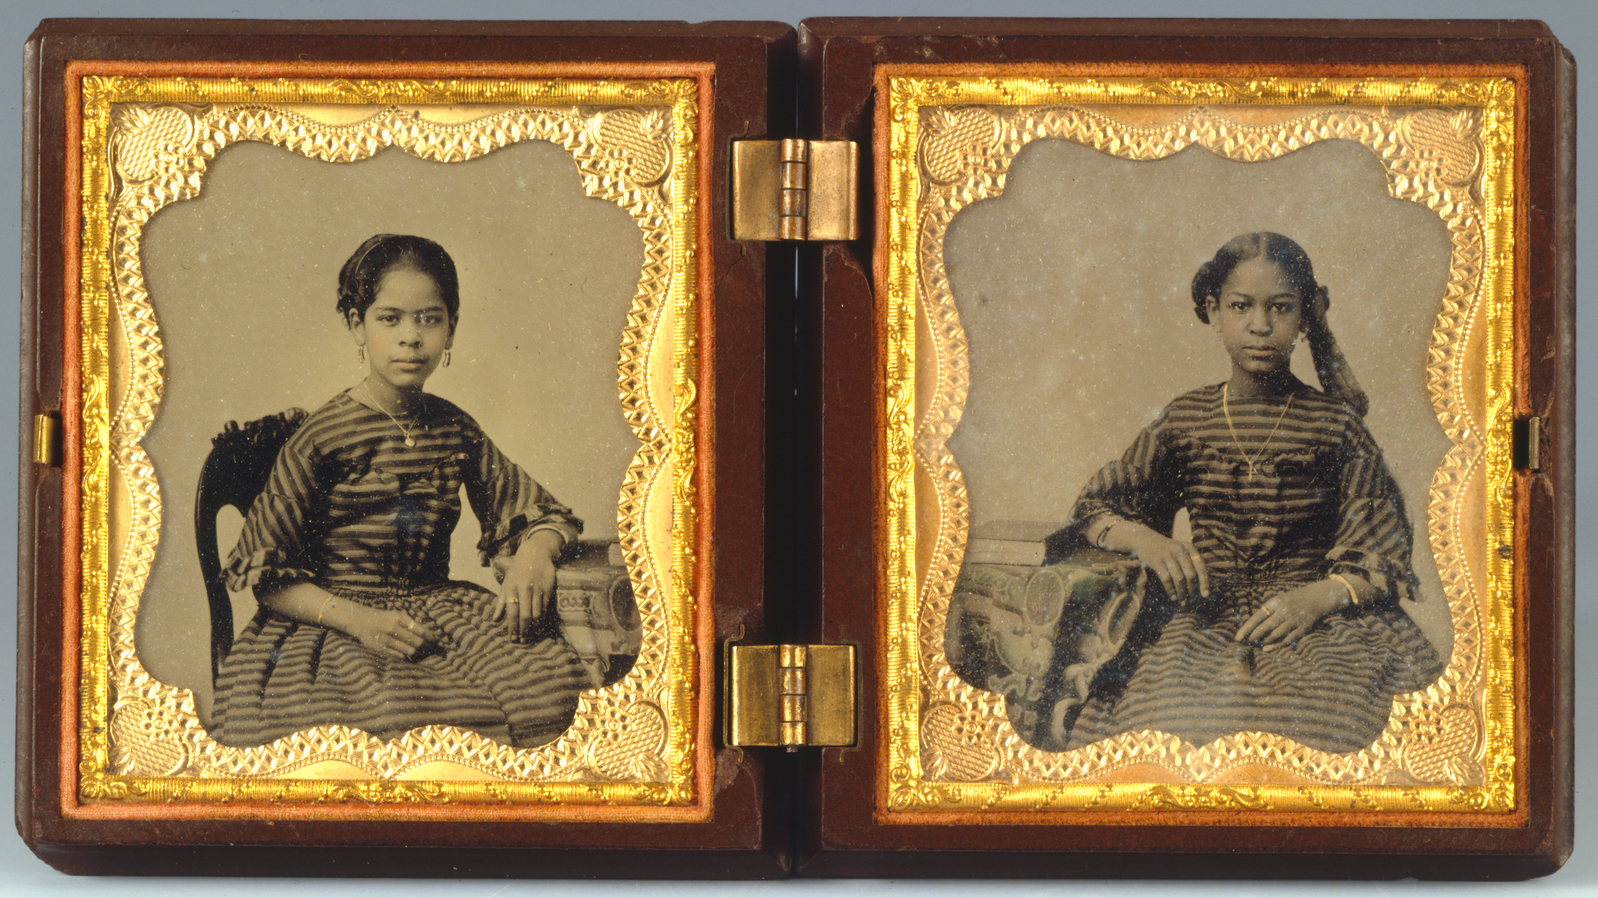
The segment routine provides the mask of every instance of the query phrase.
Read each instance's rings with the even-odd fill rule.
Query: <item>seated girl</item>
[[[1242,731],[1268,731],[1327,752],[1353,752],[1371,745],[1387,725],[1393,696],[1427,687],[1445,664],[1399,603],[1414,596],[1411,526],[1402,498],[1363,419],[1368,406],[1327,325],[1328,292],[1316,283],[1310,261],[1299,245],[1281,235],[1256,232],[1229,241],[1195,276],[1191,290],[1198,318],[1212,327],[1232,364],[1228,380],[1180,395],[1140,434],[1122,458],[1103,467],[1083,489],[1072,515],[1088,542],[1136,557],[1162,585],[1170,602],[1132,642],[1119,665],[1108,665],[1080,712],[1054,724],[1054,748],[1075,748],[1132,731],[1162,730],[1197,746]],[[1308,339],[1324,392],[1300,382],[1289,369],[1299,339]],[[1172,539],[1174,518],[1184,508],[1190,515],[1192,544]]]
[[[363,243],[340,271],[337,309],[368,370],[364,379],[310,415],[280,453],[265,488],[246,515],[243,532],[226,565],[231,590],[253,589],[261,607],[220,667],[212,734],[223,744],[253,747],[317,725],[347,725],[386,740],[423,725],[455,725],[516,746],[536,746],[558,737],[571,723],[579,691],[596,683],[570,647],[552,632],[555,561],[582,523],[494,446],[467,413],[422,388],[437,366],[448,365],[460,309],[455,264],[438,244],[417,236],[377,235]],[[459,519],[461,488],[482,525],[481,560],[504,572],[498,595],[473,584],[449,580],[450,536]]]

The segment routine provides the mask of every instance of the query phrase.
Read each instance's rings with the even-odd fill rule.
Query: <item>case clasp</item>
[[[1536,416],[1514,420],[1512,424],[1512,466],[1517,469],[1523,469],[1534,472],[1541,470],[1541,443],[1543,418]]]
[[[61,427],[58,419],[49,414],[36,414],[34,421],[33,446],[33,459],[35,463],[52,466],[59,466],[61,457]]]

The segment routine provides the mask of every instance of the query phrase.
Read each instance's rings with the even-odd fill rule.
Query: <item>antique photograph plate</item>
[[[1510,77],[1386,78],[956,75],[885,68],[889,244],[918,250],[887,256],[888,375],[886,456],[891,580],[885,634],[916,633],[916,643],[890,643],[888,681],[904,681],[897,659],[917,659],[918,689],[887,696],[887,728],[904,736],[889,749],[886,814],[1024,811],[1040,825],[1056,811],[1287,810],[1431,815],[1494,810],[1514,820],[1512,407],[1515,83]],[[1254,589],[1272,596],[1321,568],[1292,572],[1299,555],[1341,553],[1371,581],[1391,572],[1388,601],[1402,617],[1367,626],[1355,609],[1322,645],[1247,646],[1233,639],[1242,618],[1196,603],[1195,646],[1129,633],[1155,614],[1155,578],[1113,570],[1109,587],[1102,558],[1013,571],[966,556],[993,520],[1059,520],[1053,531],[1092,523],[1070,520],[1075,496],[1167,401],[1150,455],[1115,470],[1105,498],[1131,521],[1158,496],[1193,510],[1190,542],[1208,552],[1214,604]],[[1308,406],[1332,388],[1300,386],[1302,420],[1282,401],[1251,419],[1219,400],[1227,357],[1192,311],[1189,282],[1214,249],[1252,231],[1295,235],[1333,301],[1325,317],[1371,406],[1363,419],[1378,449],[1352,449],[1316,430],[1341,409]],[[1317,382],[1307,345],[1293,357],[1300,384]],[[1177,705],[1232,702],[1233,718]],[[1224,655],[1207,661],[1162,657],[1208,649]],[[1139,701],[1152,709],[1126,723],[1114,718]],[[1285,523],[1237,527],[1234,522],[1275,516]],[[1347,414],[1332,426],[1365,435]],[[1249,340],[1267,340],[1267,325],[1250,326]],[[1368,687],[1370,713],[1353,696]]]
[[[604,81],[481,73],[470,79],[363,78],[346,67],[335,77],[205,77],[201,68],[89,65],[68,69],[80,91],[81,142],[67,144],[82,184],[81,318],[81,406],[64,416],[81,422],[82,555],[78,790],[86,809],[111,801],[318,803],[346,796],[369,803],[548,802],[546,813],[697,806],[692,608],[694,307],[692,239],[698,78]],[[453,393],[488,400],[481,429],[439,443],[441,453],[469,452],[496,421],[503,456],[546,459],[537,479],[553,492],[552,477],[593,493],[586,516],[614,526],[631,587],[603,582],[602,621],[576,621],[635,659],[613,685],[580,693],[571,724],[546,744],[515,745],[428,717],[428,710],[382,709],[388,740],[335,720],[239,721],[247,735],[309,724],[258,745],[219,743],[206,729],[222,699],[207,688],[208,665],[177,657],[181,646],[205,645],[204,615],[183,592],[200,577],[182,527],[196,515],[180,484],[198,480],[217,410],[243,422],[319,389],[369,410],[371,380],[342,392],[351,349],[316,332],[312,298],[369,233],[420,232],[456,246],[463,295],[482,298],[483,342],[497,331],[504,343],[475,350],[468,341],[473,305],[463,303],[453,341],[454,364],[477,375]],[[224,652],[217,688],[268,690],[250,712],[271,715],[276,704],[313,705],[339,645],[320,633],[308,648],[287,634],[264,652],[271,674],[239,669]],[[322,553],[348,552],[338,515],[361,516],[364,528],[405,527],[404,510],[343,508],[337,487],[291,494],[315,507],[272,512],[304,519],[305,535],[282,533],[304,556],[292,565],[331,571],[309,532],[321,529]],[[627,216],[609,228],[527,198],[493,209],[490,198],[565,178],[568,190],[619,205]],[[347,430],[318,441],[315,458],[340,457],[346,441],[384,440],[378,416],[326,425]],[[499,172],[485,167],[520,148],[554,144],[566,159],[508,159]],[[426,570],[398,557],[370,563],[385,583]],[[539,257],[634,273],[601,286],[592,271],[538,264]],[[568,246],[517,223],[554,220],[579,233]],[[403,693],[339,684],[357,702],[402,703]],[[402,153],[434,167],[479,167],[470,180],[431,186],[448,175],[403,160]],[[360,465],[439,465],[431,455],[413,461],[384,449]],[[246,155],[259,144],[322,164],[274,172],[284,153]],[[446,576],[461,581],[475,564],[468,534]],[[383,479],[343,473],[325,476],[363,493],[381,489]],[[582,377],[619,357],[617,383]],[[479,512],[504,518],[537,512],[514,504]],[[406,545],[401,535],[369,535],[380,549]],[[263,538],[256,552],[290,554],[289,546]],[[296,651],[308,652],[303,676],[286,671]],[[343,165],[342,177],[320,184],[321,170]],[[302,208],[275,191],[295,183]],[[635,615],[640,645],[622,645]],[[493,646],[475,663],[500,668]],[[422,411],[415,427],[445,429]],[[571,605],[590,596],[556,590]],[[281,694],[272,678],[297,677]]]

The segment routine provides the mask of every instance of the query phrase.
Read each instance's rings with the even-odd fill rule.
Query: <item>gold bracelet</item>
[[[1361,603],[1360,599],[1355,589],[1350,581],[1342,575],[1331,572],[1328,576],[1341,582],[1348,592],[1353,606],[1358,607]]]
[[[327,607],[331,604],[335,597],[329,594],[320,608],[315,623],[319,626],[323,626],[323,616]]]

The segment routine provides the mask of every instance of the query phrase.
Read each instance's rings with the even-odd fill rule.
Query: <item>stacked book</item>
[[[986,564],[1039,566],[1056,562],[1083,545],[1075,529],[1055,522],[1001,520],[988,522],[972,527],[968,540],[964,560],[966,564]]]

